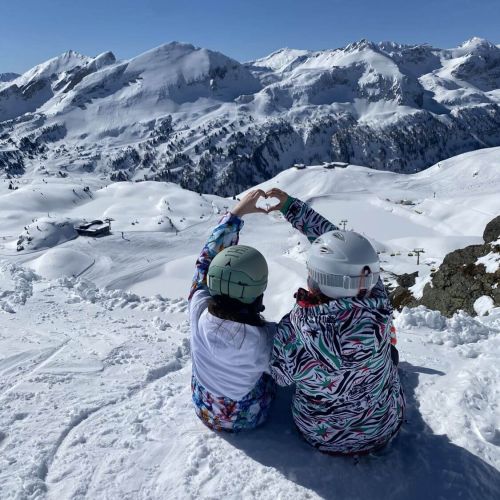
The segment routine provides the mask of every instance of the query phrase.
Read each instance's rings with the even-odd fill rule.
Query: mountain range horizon
[[[71,50],[36,66],[21,75],[2,76],[0,86],[0,175],[17,176],[36,171],[52,175],[96,173],[112,180],[169,180],[196,191],[233,195],[297,163],[311,164],[337,160],[400,173],[416,172],[445,159],[467,151],[500,145],[500,47],[476,36],[453,49],[439,49],[427,44],[414,45],[360,40],[341,48],[316,51],[283,48],[257,60],[241,63],[216,51],[174,41],[154,48],[128,60],[119,60],[109,51],[92,58]]]
[[[344,46],[334,47],[326,47],[322,49],[301,49],[285,46],[269,50],[266,55],[254,59],[244,60],[231,56],[231,58],[243,64],[248,64],[271,56],[284,51],[295,50],[301,50],[312,53],[317,52],[321,52],[331,50],[336,50],[354,45],[363,43],[377,45],[395,44],[400,47],[415,47],[420,46],[429,47],[435,49],[439,48],[430,42],[416,43],[403,43],[386,40],[375,41],[368,38],[363,37],[351,42]],[[173,44],[184,45],[190,45],[196,48],[203,48],[188,41],[176,40],[169,40],[137,54],[139,55],[164,46]],[[465,39],[458,47],[462,46],[472,41],[477,40],[485,41],[490,44],[500,48],[500,43],[491,42],[488,38],[479,36],[475,36]],[[1,75],[12,75],[12,78],[20,76],[33,68],[30,68],[22,73],[12,72],[7,67],[4,71],[0,71],[0,82],[12,81],[10,80],[2,80]],[[87,56],[81,51],[70,48],[44,61],[45,62],[51,59],[61,57],[68,53],[77,54],[81,56]],[[116,57],[113,50],[105,50],[91,57],[95,57],[101,53],[111,53]],[[214,52],[224,53],[224,51],[214,48],[209,49]],[[126,57],[120,60],[127,60]]]

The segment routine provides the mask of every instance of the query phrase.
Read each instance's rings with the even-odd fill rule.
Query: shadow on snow
[[[293,392],[292,388],[280,389],[269,420],[263,427],[251,432],[234,435],[222,435],[228,442],[265,466],[274,468],[290,480],[315,492],[326,499],[358,500],[363,499],[445,500],[452,499],[491,500],[500,498],[500,472],[470,452],[450,442],[446,435],[436,435],[424,421],[420,413],[415,395],[419,373],[424,373],[441,376],[443,372],[415,366],[404,362],[399,366],[407,400],[406,422],[397,437],[382,451],[375,455],[361,457],[357,465],[352,458],[327,456],[317,451],[300,438],[294,426],[290,410],[290,405]]]

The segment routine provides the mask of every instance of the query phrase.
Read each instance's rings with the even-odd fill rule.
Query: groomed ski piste
[[[194,414],[190,397],[191,371],[186,297],[197,256],[213,226],[235,200],[185,191],[175,184],[150,182],[109,184],[93,176],[58,178],[33,174],[14,182],[15,190],[7,190],[9,180],[0,184],[0,499],[182,499],[186,498],[285,499],[500,499],[500,308],[490,309],[487,300],[477,303],[478,318],[459,313],[449,320],[423,307],[396,313],[401,374],[408,401],[407,421],[398,437],[382,453],[360,459],[328,457],[309,447],[295,431],[289,408],[292,391],[281,388],[268,422],[256,431],[234,435],[217,434],[204,427]],[[288,169],[260,186],[264,189],[276,186],[306,201],[334,222],[368,235],[379,251],[387,282],[394,280],[392,273],[420,271],[421,276],[413,290],[417,296],[448,251],[481,241],[485,224],[500,213],[500,148],[491,148],[454,157],[417,174],[403,175],[349,165],[346,169],[310,166],[302,170]],[[270,263],[270,283],[265,295],[265,318],[278,321],[293,305],[293,292],[305,283],[307,241],[277,213],[245,216],[240,242],[257,247]],[[112,235],[100,238],[76,237],[72,226],[77,222],[112,217]],[[418,246],[425,249],[419,266],[409,253]],[[21,234],[24,250],[15,251]]]

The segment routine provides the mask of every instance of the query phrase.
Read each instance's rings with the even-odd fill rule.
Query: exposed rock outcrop
[[[492,298],[495,305],[500,307],[500,289],[498,285],[500,281],[500,269],[493,272],[488,272],[484,264],[477,262],[479,258],[489,254],[492,250],[500,255],[500,245],[493,246],[489,243],[482,245],[473,245],[453,252],[447,255],[439,269],[434,275],[431,283],[427,284],[424,289],[422,298],[419,303],[427,307],[438,310],[444,315],[450,317],[461,308],[471,315],[475,315],[474,302],[482,296],[488,296]]]
[[[397,310],[401,310],[404,306],[412,307],[417,305],[417,301],[412,294],[408,289],[402,286],[399,286],[392,290],[389,294],[390,299],[394,308]]]
[[[422,297],[419,301],[413,297],[409,289],[414,283],[415,276],[406,274],[398,277],[397,281],[400,286],[391,292],[390,296],[395,308],[400,309],[405,306],[423,305],[431,309],[438,310],[445,316],[450,317],[456,312],[461,309],[473,316],[477,314],[475,303],[481,297],[486,296],[491,298],[494,306],[500,306],[500,215],[487,224],[483,234],[484,244],[467,246],[447,254],[437,272],[433,274],[432,281],[425,286]]]
[[[487,224],[483,233],[483,240],[487,243],[491,243],[495,241],[499,238],[500,234],[500,216],[498,216],[492,220]]]
[[[401,275],[398,275],[396,280],[397,280],[398,285],[405,288],[408,288],[414,285],[415,285],[416,279],[418,275],[418,271],[416,271],[412,273],[405,273]]]
[[[417,271],[413,273],[405,273],[401,275],[397,275],[396,279],[398,286],[389,292],[389,296],[393,305],[394,309],[400,310],[406,306],[412,306],[416,305],[416,300],[412,294],[408,289],[415,284],[418,271]]]

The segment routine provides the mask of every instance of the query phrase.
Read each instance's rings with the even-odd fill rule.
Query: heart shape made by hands
[[[279,205],[280,201],[278,198],[272,197],[265,197],[261,196],[257,201],[255,206],[258,208],[262,208],[268,212],[272,211],[273,209]]]

